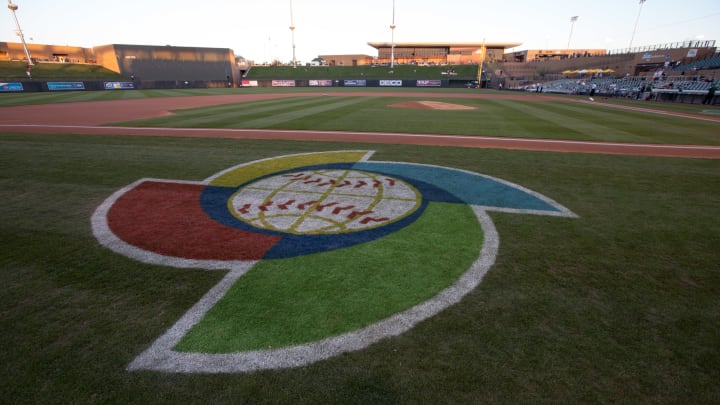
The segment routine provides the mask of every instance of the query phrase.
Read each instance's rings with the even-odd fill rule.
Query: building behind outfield
[[[357,66],[374,64],[389,65],[393,56],[396,64],[433,65],[453,65],[478,64],[482,61],[489,62],[503,61],[506,50],[522,45],[519,43],[468,43],[446,42],[412,42],[402,43],[371,42],[367,44],[377,50],[377,56],[361,55],[319,55],[330,66]],[[483,49],[485,49],[484,60],[483,59]]]
[[[100,46],[93,48],[94,56],[98,64],[127,77],[133,77],[137,80],[161,82],[190,81],[197,81],[213,83],[236,83],[239,77],[235,62],[235,55],[231,49],[223,48],[209,48],[162,46],[120,45],[115,44]]]
[[[507,49],[517,47],[522,43],[470,43],[436,42],[393,43],[381,42],[370,42],[368,45],[378,50],[377,63],[382,64],[389,64],[394,55],[395,63],[404,64],[433,65],[451,65],[480,64],[480,62],[491,62],[502,61]]]
[[[32,58],[36,62],[82,63],[95,63],[94,53],[92,48],[85,48],[73,46],[50,45],[29,43],[28,42],[27,46]],[[22,43],[4,42],[0,42],[0,60],[6,60],[10,61],[19,60],[23,61],[27,59]]]
[[[97,64],[137,82],[145,87],[177,87],[179,82],[186,86],[223,87],[238,83],[240,77],[233,50],[226,48],[181,47],[171,46],[124,45],[118,44],[98,46],[91,48],[51,45],[28,44],[28,49],[34,62],[61,63],[78,63]],[[0,42],[0,60],[27,60],[25,52],[21,43]]]

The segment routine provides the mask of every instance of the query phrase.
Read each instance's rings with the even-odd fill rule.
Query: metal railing
[[[716,40],[698,40],[696,41],[689,41],[677,42],[662,44],[649,45],[630,48],[608,50],[606,54],[612,55],[636,53],[649,52],[659,50],[690,48],[715,48]]]

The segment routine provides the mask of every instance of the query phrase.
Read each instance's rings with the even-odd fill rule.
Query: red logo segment
[[[281,237],[256,234],[225,226],[209,218],[198,203],[205,185],[199,185],[145,181],[119,198],[108,212],[108,226],[120,239],[134,246],[164,255],[196,260],[258,260],[279,241]],[[250,209],[249,205],[240,209]]]

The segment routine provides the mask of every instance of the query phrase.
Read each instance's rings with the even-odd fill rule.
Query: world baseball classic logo
[[[497,178],[457,169],[412,163],[371,161],[371,151],[334,151],[283,156],[251,162],[225,170],[201,182],[144,178],[112,194],[92,215],[93,234],[104,247],[144,263],[176,267],[226,271],[224,278],[146,350],[131,362],[127,369],[190,373],[238,372],[299,366],[364,348],[387,337],[396,336],[454,304],[476,287],[495,260],[500,241],[488,211],[576,218],[571,211],[545,196]]]

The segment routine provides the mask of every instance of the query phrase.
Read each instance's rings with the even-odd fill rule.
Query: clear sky
[[[391,42],[392,0],[345,1],[341,0],[80,0],[12,0],[19,7],[17,15],[27,41],[32,43],[88,47],[109,44],[163,45],[231,48],[236,54],[259,63],[276,59],[286,62],[292,61],[291,7],[292,3],[297,61],[307,62],[322,54],[378,54],[367,42]],[[641,7],[639,0],[507,0],[491,1],[469,0],[395,0],[395,42],[519,42],[523,44],[513,50],[536,49],[567,49],[569,40],[571,48],[621,49],[629,46],[638,15],[637,29],[631,45],[637,46],[696,40],[717,40],[720,47],[720,0],[647,0]],[[0,41],[18,42],[12,13],[5,7],[4,17],[0,18]],[[571,16],[578,16],[578,21],[571,25]]]

